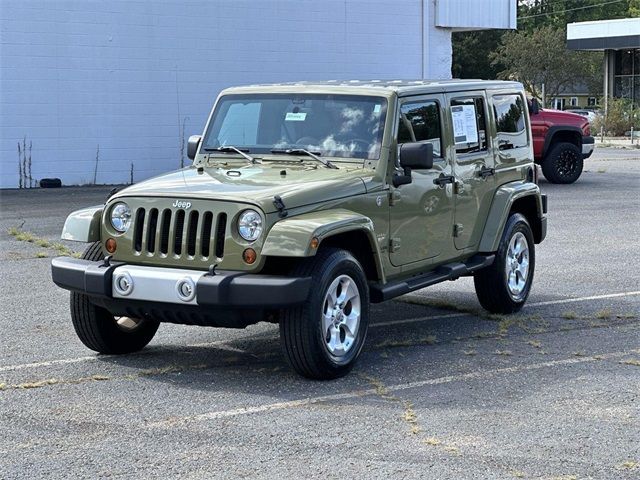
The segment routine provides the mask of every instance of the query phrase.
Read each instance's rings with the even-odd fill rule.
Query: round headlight
[[[253,210],[246,210],[239,215],[238,226],[238,231],[241,237],[246,240],[251,242],[257,240],[263,232],[262,219],[259,213]]]
[[[131,210],[127,204],[121,202],[115,204],[111,209],[111,224],[116,231],[123,233],[127,231],[131,224]]]

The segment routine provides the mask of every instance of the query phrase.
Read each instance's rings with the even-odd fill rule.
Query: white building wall
[[[120,1],[64,0],[0,0],[0,188],[18,187],[18,142],[25,138],[31,148],[33,178],[60,177],[65,185],[92,183],[98,156],[96,183],[128,183],[132,163],[135,181],[179,167],[182,160],[189,163],[180,147],[190,134],[200,133],[217,93],[226,86],[249,83],[323,79],[449,78],[451,63],[450,30],[435,27],[435,0],[263,0],[178,1],[174,0]]]

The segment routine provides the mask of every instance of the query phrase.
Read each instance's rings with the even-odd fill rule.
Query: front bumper
[[[593,136],[583,136],[582,141],[582,154],[584,159],[589,158],[593,152],[595,148],[595,140]]]
[[[138,305],[148,303],[160,308],[164,305],[174,310],[176,306],[193,307],[223,307],[227,309],[274,309],[299,304],[306,300],[311,286],[311,277],[290,277],[244,273],[237,271],[216,271],[214,276],[202,271],[131,265],[115,262],[105,266],[103,261],[96,262],[66,257],[57,257],[52,260],[52,278],[55,284],[62,288],[86,294],[102,304],[117,305],[123,306],[127,304]],[[132,288],[124,294],[122,288],[117,288],[115,282],[124,276]],[[191,297],[180,294],[179,284],[186,283],[195,291]]]

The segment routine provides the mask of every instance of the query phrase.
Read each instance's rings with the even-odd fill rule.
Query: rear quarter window
[[[499,150],[506,150],[528,146],[529,141],[526,126],[524,110],[524,101],[521,95],[517,94],[506,94],[492,96],[493,109],[496,126],[498,145]]]

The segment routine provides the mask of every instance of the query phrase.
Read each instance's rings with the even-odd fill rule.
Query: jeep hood
[[[276,211],[273,202],[274,196],[280,196],[287,209],[366,193],[365,180],[368,184],[372,179],[374,172],[361,166],[341,165],[339,169],[329,169],[322,166],[265,162],[260,164],[203,168],[200,172],[193,166],[149,179],[121,190],[112,198],[133,197],[169,197],[177,199],[195,198],[257,204],[267,213]]]

